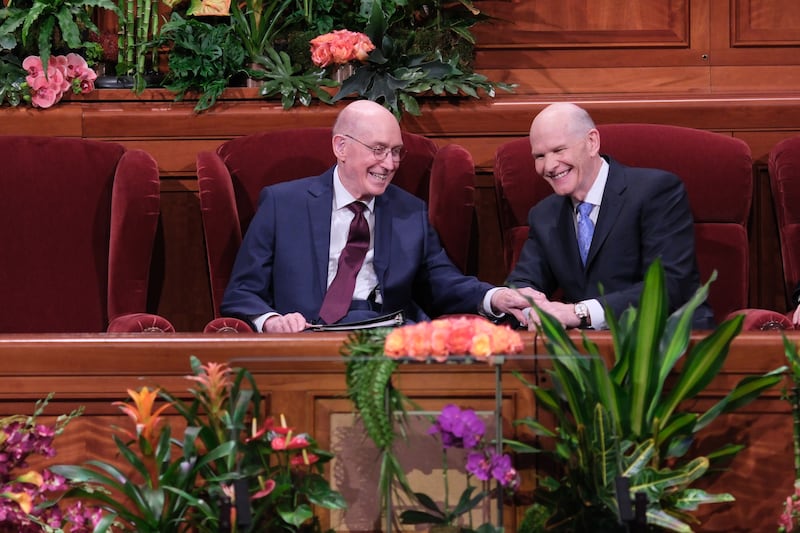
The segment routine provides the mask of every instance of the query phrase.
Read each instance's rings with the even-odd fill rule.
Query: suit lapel
[[[321,176],[319,180],[315,180],[309,188],[307,205],[309,225],[315,258],[314,265],[310,265],[314,270],[319,289],[318,290],[320,305],[327,289],[328,262],[330,245],[330,237],[333,191],[332,182],[333,176],[332,169]]]
[[[626,187],[625,174],[615,161],[609,160],[610,168],[596,225],[587,259],[587,268],[588,268],[608,237],[613,227],[624,204],[624,194]]]
[[[375,214],[374,249],[373,264],[379,285],[383,291],[386,286],[385,280],[389,264],[390,253],[392,242],[392,229],[393,219],[391,202],[386,199],[387,194],[386,193],[375,198]]]
[[[562,206],[558,215],[559,219],[555,227],[559,237],[559,240],[563,245],[566,250],[566,256],[571,264],[577,264],[582,266],[575,227],[575,217],[573,204],[570,196],[564,196]]]

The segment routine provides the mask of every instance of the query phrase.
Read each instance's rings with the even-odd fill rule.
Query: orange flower
[[[365,34],[346,30],[337,30],[317,37],[310,41],[312,62],[319,67],[325,67],[333,63],[338,64],[344,64],[354,60],[365,61],[371,51],[376,47]]]
[[[32,498],[30,494],[26,492],[4,492],[0,493],[0,497],[8,499],[17,503],[21,509],[25,514],[30,514],[33,506]]]
[[[134,421],[136,429],[136,436],[141,435],[153,448],[155,444],[155,436],[156,428],[161,419],[161,413],[169,406],[168,402],[153,412],[154,402],[158,396],[159,389],[155,389],[151,392],[147,387],[143,387],[139,392],[129,389],[127,391],[129,395],[134,401],[135,407],[125,402],[115,402],[112,404],[117,406]]]
[[[431,321],[431,339],[430,344],[431,350],[431,354],[437,362],[446,362],[449,353],[448,348],[448,343],[451,327],[450,320],[439,319]]]
[[[405,355],[405,339],[406,327],[399,327],[401,328],[396,328],[389,332],[384,341],[384,354],[388,357],[393,358],[397,358]]]
[[[473,336],[469,354],[474,356],[479,360],[484,360],[488,358],[488,356],[492,354],[492,347],[490,335],[484,331]]]
[[[186,376],[186,379],[195,381],[201,385],[199,392],[201,396],[205,398],[205,406],[211,416],[215,417],[221,410],[226,398],[227,391],[232,383],[230,378],[232,371],[229,365],[225,363],[220,364],[211,362],[200,367],[204,371],[197,375]]]
[[[445,318],[396,328],[387,334],[384,345],[384,354],[392,358],[411,357],[422,362],[431,357],[438,362],[446,362],[450,355],[470,355],[480,360],[487,360],[491,355],[520,353],[523,348],[521,336],[507,326],[498,326],[485,318],[476,315]]]
[[[472,338],[475,333],[473,321],[465,317],[453,319],[451,326],[451,332],[448,349],[451,354],[468,354],[472,343]]]
[[[32,470],[16,478],[15,482],[20,483],[24,483],[34,485],[40,487],[44,482],[43,476],[39,472]]]
[[[429,322],[422,322],[408,326],[406,336],[406,354],[411,357],[424,362],[430,354],[431,350],[431,326]]]

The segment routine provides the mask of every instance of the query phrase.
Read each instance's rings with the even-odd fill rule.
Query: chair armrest
[[[114,333],[174,333],[175,329],[169,321],[162,317],[157,315],[146,313],[132,313],[119,316],[113,319],[107,328],[107,332]]]
[[[141,312],[147,309],[148,286],[155,239],[160,212],[160,179],[156,161],[147,153],[141,150],[129,150],[122,154],[116,169],[113,186],[109,251],[108,294],[108,315],[111,320],[122,315]]]
[[[218,317],[209,322],[204,329],[204,333],[253,333],[254,331],[247,322],[240,319],[229,317]]]
[[[233,263],[242,240],[242,234],[231,176],[227,167],[216,152],[199,152],[196,159],[200,205],[207,256],[213,305],[215,317],[221,316],[219,310],[225,289],[230,278]]]
[[[443,247],[454,264],[464,273],[472,273],[469,263],[471,247],[474,238],[475,202],[475,171],[473,159],[469,151],[457,144],[442,146],[436,153],[432,164],[429,188],[429,216],[432,226],[436,229]]]
[[[748,308],[746,309],[741,309],[731,312],[726,318],[726,320],[732,318],[737,315],[744,314],[745,318],[743,322],[742,331],[775,330],[793,330],[794,327],[790,318],[783,314],[778,312],[764,309],[758,309]]]

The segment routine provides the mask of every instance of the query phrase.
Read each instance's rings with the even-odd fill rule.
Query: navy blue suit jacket
[[[646,270],[657,257],[661,258],[665,272],[670,311],[674,311],[688,300],[700,285],[695,253],[693,218],[684,185],[676,175],[662,170],[627,167],[606,156],[610,166],[609,173],[585,268],[581,261],[577,244],[572,202],[570,198],[552,194],[534,206],[528,216],[529,234],[516,265],[506,281],[508,285],[518,287],[531,286],[551,297],[558,288],[565,303],[596,298],[617,317],[629,306],[637,306]],[[695,314],[695,328],[713,328],[713,313],[705,303]]]
[[[274,311],[283,314],[299,311],[310,322],[318,322],[320,308],[326,291],[333,193],[333,167],[321,175],[281,183],[262,189],[257,211],[245,235],[221,304],[221,314],[246,318]],[[389,185],[385,193],[375,198],[374,265],[383,301],[381,314],[403,310],[410,321],[418,321],[443,314],[477,312],[485,294],[492,286],[460,272],[448,258],[433,227],[429,223],[427,205],[420,199],[394,185]],[[342,321],[353,319],[348,315]]]

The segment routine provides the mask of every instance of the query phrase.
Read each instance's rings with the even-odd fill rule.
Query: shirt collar
[[[609,170],[610,168],[608,162],[603,158],[601,158],[601,166],[597,176],[588,192],[584,201],[596,206],[599,206],[601,203],[608,176]],[[573,202],[575,209],[579,202]]]
[[[333,201],[333,209],[334,211],[345,207],[356,200],[346,189],[342,183],[338,171],[338,165],[334,167],[333,176],[333,184],[334,188]],[[374,197],[367,201],[362,201],[370,212],[374,211],[375,198]]]

